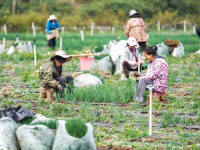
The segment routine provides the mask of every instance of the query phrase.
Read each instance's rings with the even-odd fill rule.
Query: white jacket
[[[124,50],[121,55],[121,62],[122,64],[125,60],[126,61],[131,65],[132,69],[135,69],[139,66],[136,65],[136,61],[135,56],[135,54],[138,60],[138,62],[140,58],[140,63],[144,63],[143,58],[142,60],[141,55],[139,59],[139,53],[137,49],[136,48],[135,53],[131,52],[129,46],[126,46],[124,49]]]

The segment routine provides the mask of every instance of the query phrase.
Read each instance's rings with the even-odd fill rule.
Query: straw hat
[[[130,37],[127,39],[127,43],[131,46],[137,46],[138,44],[135,38],[134,37]]]
[[[57,16],[56,18],[55,15],[50,15],[50,16],[48,20],[48,21],[53,20],[57,20]]]
[[[129,17],[130,16],[131,16],[135,14],[139,14],[139,13],[135,11],[137,10],[131,10],[130,13]]]
[[[65,51],[61,50],[57,50],[59,51],[56,51],[55,55],[50,58],[51,59],[55,58],[55,56],[59,56],[66,59],[66,62],[70,61],[72,58],[71,56],[67,55],[66,55]]]

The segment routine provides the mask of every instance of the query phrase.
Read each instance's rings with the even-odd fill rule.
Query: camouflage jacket
[[[62,68],[59,76],[59,73],[55,65],[54,60],[53,60],[48,59],[44,61],[40,67],[39,73],[40,81],[41,79],[40,84],[43,88],[44,88],[48,89],[56,87],[59,82],[56,80],[55,79],[60,76],[61,76],[62,72]]]

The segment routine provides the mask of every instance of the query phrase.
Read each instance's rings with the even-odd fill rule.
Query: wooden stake
[[[6,36],[7,34],[7,28],[5,23],[4,25],[4,32]]]
[[[94,22],[92,22],[91,27],[91,36],[93,36],[94,24]]]
[[[35,31],[34,22],[32,22],[33,35],[34,37],[36,35]]]
[[[84,41],[84,35],[83,31],[80,31],[82,41]]]
[[[36,58],[36,44],[35,46],[36,40],[34,40],[34,57],[35,67],[37,65]]]
[[[62,50],[62,38],[60,38],[60,50]]]

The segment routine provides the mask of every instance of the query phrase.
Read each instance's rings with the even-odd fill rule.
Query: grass
[[[81,138],[85,135],[87,131],[87,127],[81,120],[77,119],[68,119],[66,122],[65,126],[66,128],[67,133],[72,136],[77,138]]]

